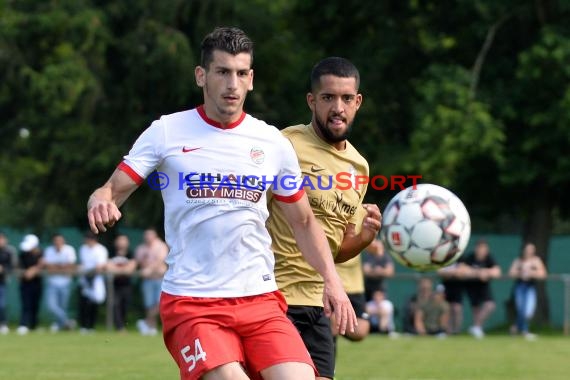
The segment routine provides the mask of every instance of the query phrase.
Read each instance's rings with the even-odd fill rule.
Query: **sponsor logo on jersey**
[[[329,193],[325,194],[321,193],[317,196],[309,196],[309,202],[311,206],[325,211],[354,215],[359,205],[353,205],[343,200],[343,192],[336,192],[335,190],[334,194],[335,196],[333,200],[331,197],[324,196],[331,194]]]
[[[219,198],[243,200],[257,203],[261,198],[265,189],[265,184],[257,176],[249,175],[238,175],[231,173],[227,174],[217,173],[202,173],[192,172],[185,175],[180,172],[179,179],[179,189],[183,189],[186,184],[186,196],[191,199]]]
[[[226,187],[220,187],[214,190],[210,189],[198,189],[189,187],[186,191],[187,198],[194,199],[200,198],[205,199],[205,198],[210,199],[214,198],[235,199],[248,201],[256,203],[260,200],[262,196],[262,192],[253,190],[239,189],[234,189]]]
[[[250,157],[253,162],[257,164],[261,164],[263,163],[265,158],[265,154],[263,150],[259,147],[253,147],[251,148],[250,153]]]

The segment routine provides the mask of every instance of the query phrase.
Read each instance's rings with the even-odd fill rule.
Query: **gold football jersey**
[[[283,135],[290,140],[297,154],[303,177],[303,188],[307,194],[313,212],[323,228],[333,255],[337,255],[342,242],[347,224],[354,224],[359,232],[366,210],[361,206],[368,185],[355,186],[355,176],[369,176],[368,163],[347,140],[345,150],[340,151],[318,137],[311,124],[288,127],[282,131]],[[278,285],[289,305],[322,306],[323,281],[320,275],[306,262],[298,248],[291,229],[276,201],[272,197],[269,201],[270,217],[266,223],[272,238],[272,248],[275,255],[275,275]]]
[[[363,275],[362,266],[361,256],[359,255],[352,259],[347,261],[343,263],[336,264],[336,268],[339,275],[341,279],[346,292],[350,294],[360,293],[364,293],[364,279]]]

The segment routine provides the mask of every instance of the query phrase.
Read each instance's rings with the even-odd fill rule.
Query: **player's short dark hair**
[[[354,77],[356,81],[356,89],[358,90],[360,83],[360,77],[359,72],[355,65],[347,59],[340,57],[327,57],[316,64],[311,71],[311,89],[314,93],[319,86],[321,77],[325,75],[332,75],[337,77],[346,78]]]
[[[229,53],[233,55],[237,55],[241,53],[248,53],[251,57],[251,63],[253,63],[253,42],[241,29],[234,27],[217,27],[209,34],[204,38],[201,44],[201,61],[200,65],[207,70],[210,64],[213,60],[213,51],[218,50]]]

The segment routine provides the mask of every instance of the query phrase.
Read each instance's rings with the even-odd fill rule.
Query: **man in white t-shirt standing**
[[[168,247],[158,235],[157,231],[153,228],[149,228],[144,231],[143,239],[143,243],[137,247],[135,254],[135,258],[138,264],[140,271],[143,300],[145,311],[145,319],[137,320],[137,328],[142,335],[157,335],[157,320],[159,313],[159,305],[162,281],[163,276],[167,269],[165,261],[168,251]]]
[[[356,317],[336,271],[325,234],[314,216],[302,187],[301,171],[293,148],[277,129],[245,113],[243,107],[247,92],[253,90],[253,42],[238,28],[217,28],[202,41],[200,66],[195,69],[196,84],[203,89],[204,104],[191,110],[163,116],[144,131],[107,183],[92,194],[88,202],[88,217],[92,232],[104,232],[121,218],[119,208],[155,169],[159,171],[147,179],[161,187],[165,213],[165,234],[169,252],[166,262],[168,268],[163,280],[160,308],[165,344],[179,367],[181,379],[315,379],[314,365],[297,331],[285,314],[287,306],[277,287],[273,273],[274,261],[270,238],[265,225],[267,218],[266,193],[269,187],[292,228],[299,247],[306,259],[324,279],[323,304],[327,315],[334,314],[340,332],[354,331]]]
[[[61,234],[57,233],[52,236],[52,245],[46,248],[44,255],[44,267],[47,273],[46,298],[46,304],[48,309],[54,318],[54,322],[51,327],[52,332],[56,332],[60,330],[68,330],[75,327],[75,321],[68,318],[68,307],[72,281],[72,276],[76,270],[76,250],[70,245],[66,244],[65,237]]]
[[[81,333],[90,333],[94,331],[98,310],[98,306],[104,302],[106,297],[106,290],[104,277],[102,273],[105,271],[106,265],[108,258],[108,251],[103,245],[98,242],[97,237],[93,232],[87,232],[84,237],[84,243],[79,250],[79,262],[80,260],[79,272],[82,274],[79,280],[80,287],[79,310],[79,324]]]

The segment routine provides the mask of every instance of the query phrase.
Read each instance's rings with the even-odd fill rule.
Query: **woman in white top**
[[[532,243],[528,243],[524,245],[520,257],[514,260],[509,271],[509,276],[516,279],[514,291],[517,318],[516,319],[517,331],[521,334],[527,337],[534,337],[534,335],[529,333],[528,321],[533,317],[535,311],[537,298],[536,289],[536,280],[544,279],[547,273],[544,265],[540,257],[536,255],[536,246]]]

